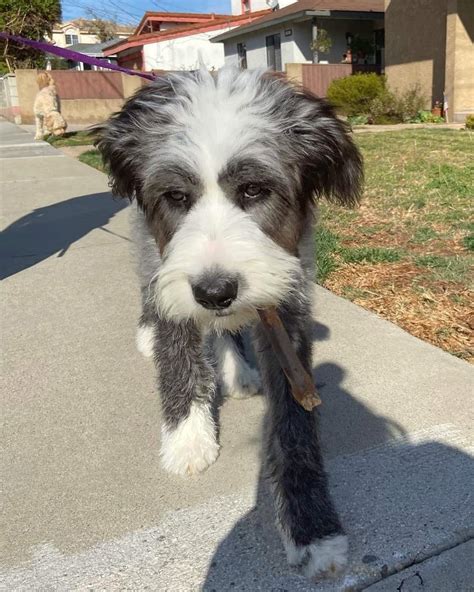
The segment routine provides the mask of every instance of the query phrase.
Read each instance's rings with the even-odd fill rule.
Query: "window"
[[[65,41],[66,45],[70,45],[75,44],[79,42],[79,38],[78,35],[70,34],[66,34],[65,37]]]
[[[281,52],[281,41],[280,34],[275,34],[266,37],[267,62],[267,66],[272,69],[276,71],[282,71]]]
[[[241,69],[247,69],[247,64],[246,45],[243,43],[238,43],[237,46],[238,62],[240,70]]]

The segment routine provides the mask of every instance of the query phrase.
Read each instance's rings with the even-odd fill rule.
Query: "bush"
[[[416,117],[420,111],[424,110],[426,103],[426,98],[421,93],[420,85],[416,84],[403,93],[395,96],[395,105],[394,103],[395,112],[400,119],[401,122],[408,122]]]
[[[424,111],[426,100],[422,94],[418,84],[401,93],[394,92],[387,87],[385,78],[374,73],[352,75],[333,81],[328,89],[327,98],[342,114],[346,115],[352,124],[367,122],[378,124],[387,124],[411,122],[421,122],[438,123],[444,120],[439,117],[433,116],[430,111]]]
[[[352,116],[348,117],[348,121],[352,126],[357,125],[364,125],[368,123],[370,118],[366,115],[355,115],[357,116]]]
[[[470,114],[472,115],[468,115],[466,119],[466,128],[472,130],[474,130],[474,115]]]
[[[330,85],[327,92],[327,98],[336,108],[340,112],[348,116],[366,115],[370,113],[370,106],[373,100],[381,95],[385,90],[385,78],[374,73],[364,74],[361,73],[334,80]]]
[[[421,110],[414,118],[409,121],[415,123],[442,123],[446,122],[442,116],[433,115],[430,111]]]

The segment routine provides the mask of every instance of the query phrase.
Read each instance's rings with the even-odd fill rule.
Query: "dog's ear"
[[[363,178],[363,170],[362,157],[351,136],[347,124],[339,119],[330,104],[303,89],[296,87],[293,91],[292,109],[286,114],[290,119],[288,131],[291,137],[291,143],[295,148],[298,158],[297,166],[300,170],[302,186],[305,193],[313,195],[317,198],[323,195],[337,204],[351,207],[358,204],[362,188]]]
[[[146,150],[144,139],[148,130],[167,123],[169,118],[160,107],[174,94],[172,82],[165,77],[161,77],[150,84],[139,89],[124,105],[121,111],[114,114],[105,122],[91,128],[91,133],[94,137],[94,143],[100,152],[110,179],[110,185],[114,194],[131,200],[135,198],[140,199],[140,194],[143,181],[140,174]]]

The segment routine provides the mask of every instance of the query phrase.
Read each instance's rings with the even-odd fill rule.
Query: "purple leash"
[[[155,75],[144,73],[119,66],[94,57],[88,56],[82,53],[73,51],[66,48],[58,47],[49,43],[32,40],[2,32],[0,32],[0,38],[10,40],[20,44],[27,45],[40,51],[58,56],[73,61],[77,61],[107,69],[124,73],[129,75],[138,76],[148,80],[155,80]]]

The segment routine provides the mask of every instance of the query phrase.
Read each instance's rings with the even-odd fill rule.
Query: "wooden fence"
[[[303,85],[304,87],[318,96],[325,97],[329,86],[333,80],[361,72],[374,72],[380,74],[380,67],[373,65],[345,64],[287,64],[286,68],[288,76]]]

